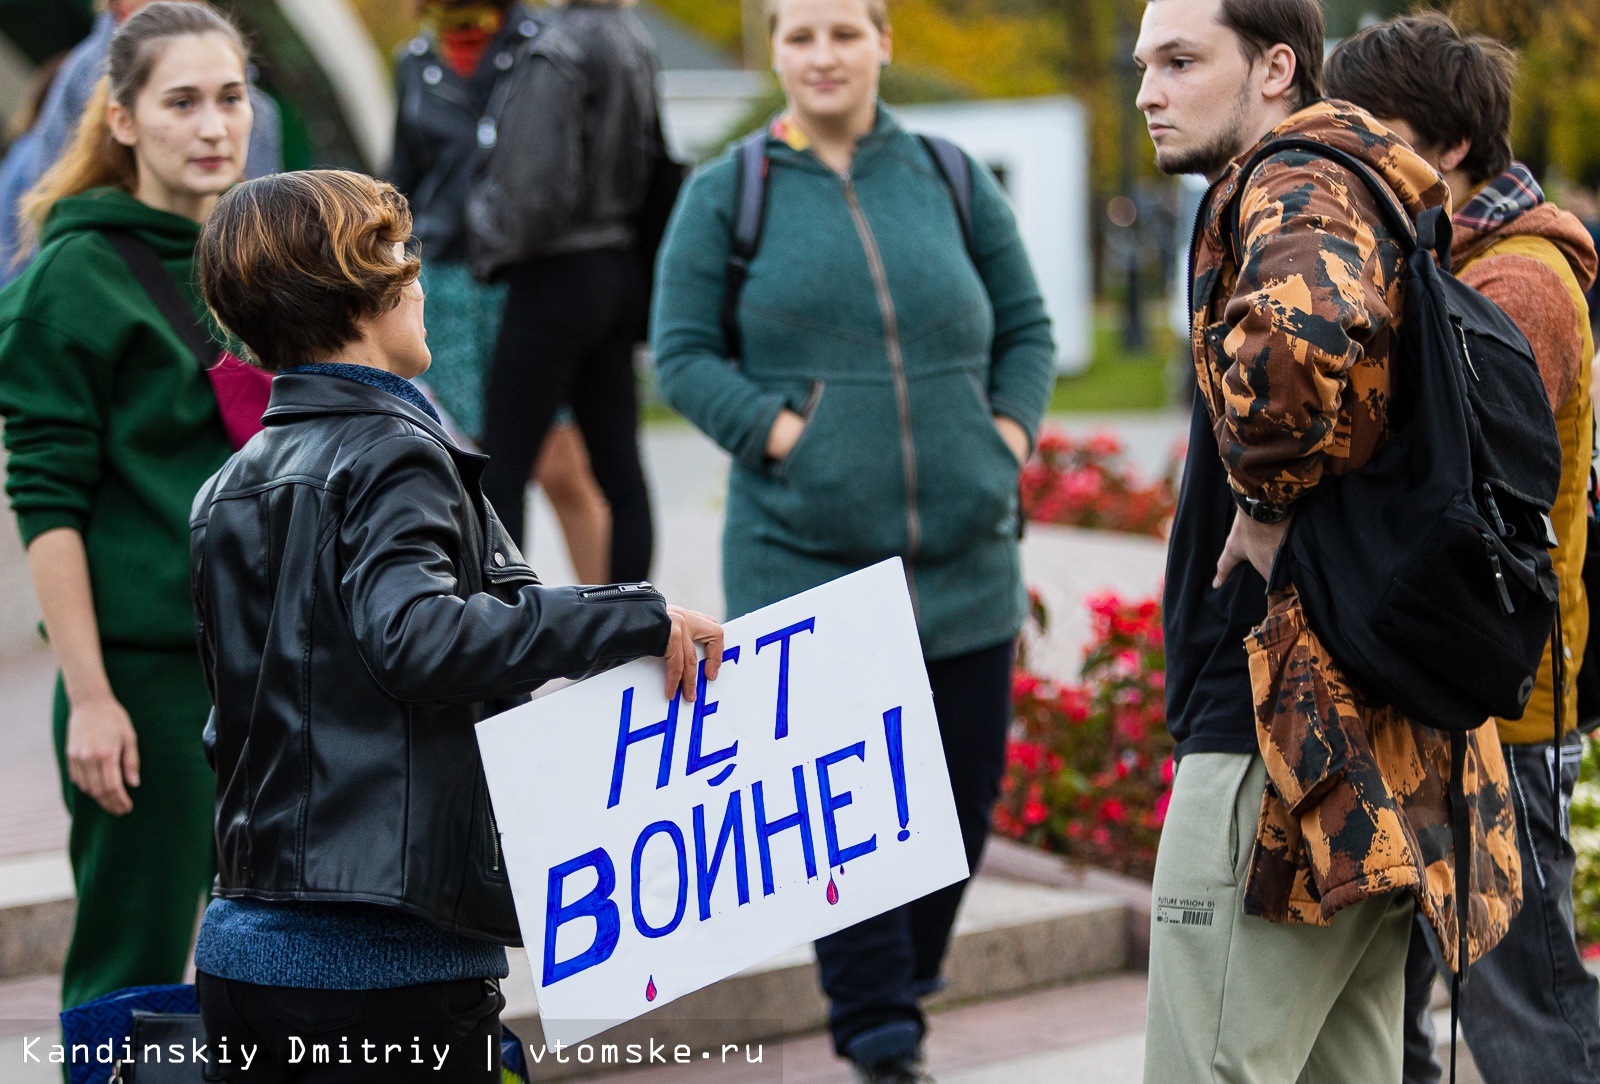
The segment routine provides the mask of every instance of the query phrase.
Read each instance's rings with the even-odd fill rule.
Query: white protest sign
[[[663,697],[663,662],[643,659],[560,690],[479,724],[478,737],[519,919],[538,994],[546,1042],[570,1045],[776,955],[958,881],[968,873],[929,687],[901,562],[896,558],[727,623],[721,676],[707,686],[702,665],[696,703]]]

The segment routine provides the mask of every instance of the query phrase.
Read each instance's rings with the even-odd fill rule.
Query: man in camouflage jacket
[[[1295,503],[1325,477],[1361,468],[1389,436],[1390,347],[1403,305],[1403,252],[1360,179],[1324,158],[1298,152],[1273,154],[1246,183],[1238,168],[1266,140],[1292,135],[1336,146],[1371,166],[1410,214],[1448,203],[1448,188],[1427,163],[1353,106],[1319,101],[1323,18],[1316,0],[1155,0],[1147,5],[1136,57],[1146,73],[1139,97],[1164,172],[1202,172],[1212,180],[1192,249],[1193,350],[1198,383],[1189,459],[1170,546],[1166,593],[1168,712],[1180,759],[1155,874],[1145,1080],[1258,1082],[1399,1080],[1404,961],[1413,909],[1420,908],[1446,944],[1455,945],[1448,738],[1362,700],[1307,627],[1292,589],[1267,599],[1266,578]],[[1504,765],[1492,727],[1472,735],[1463,779],[1474,819],[1468,951],[1479,956],[1500,938],[1518,906],[1519,865]],[[1331,732],[1348,751],[1344,770],[1318,775],[1306,751]],[[1241,248],[1237,254],[1221,212],[1238,196]]]

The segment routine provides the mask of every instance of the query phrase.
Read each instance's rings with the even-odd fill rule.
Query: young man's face
[[[1196,173],[1215,175],[1255,140],[1249,123],[1256,98],[1257,66],[1246,59],[1236,34],[1220,22],[1221,0],[1151,0],[1146,6],[1134,57],[1143,74],[1136,105],[1145,114],[1159,169],[1168,174]]]

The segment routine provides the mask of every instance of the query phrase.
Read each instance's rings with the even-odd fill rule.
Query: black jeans
[[[1572,893],[1575,853],[1569,841],[1565,814],[1559,827],[1554,821],[1551,743],[1503,746],[1517,821],[1524,901],[1505,938],[1486,956],[1471,967],[1461,1006],[1461,1029],[1485,1084],[1513,1084],[1524,1081],[1560,1081],[1564,1084],[1600,1083],[1600,984],[1585,970],[1575,942]],[[1428,1001],[1438,968],[1429,931],[1419,916],[1406,961],[1405,1084],[1439,1084],[1442,1073],[1434,1054],[1435,1038]],[[1568,806],[1579,774],[1582,744],[1575,734],[1561,748],[1561,785],[1564,810]]]
[[[247,984],[201,973],[196,976],[196,990],[214,1064],[226,1049],[230,1062],[219,1079],[257,1084],[354,1084],[379,1080],[390,1082],[500,1084],[500,1012],[505,1003],[495,980],[474,979],[368,991],[311,990]],[[246,1071],[245,1056],[253,1056]]]
[[[940,972],[958,910],[968,881],[964,880],[817,941],[816,950],[822,987],[830,1000],[830,1027],[837,1054],[868,1065],[914,1052],[926,1028],[917,1000],[939,989]],[[1014,644],[1007,643],[927,665],[938,722],[969,868],[975,869],[986,842],[1005,767],[1006,740],[1011,720],[1011,670]]]
[[[653,548],[652,515],[638,444],[638,412],[633,353],[645,334],[646,276],[637,254],[621,250],[598,250],[532,260],[507,269],[508,295],[487,389],[483,448],[490,458],[482,479],[483,490],[512,538],[521,544],[524,536],[524,494],[532,468],[559,407],[569,404],[586,445],[595,477],[611,508],[610,579],[621,583],[647,579]]]

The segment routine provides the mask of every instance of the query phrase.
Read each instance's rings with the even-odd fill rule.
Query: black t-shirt
[[[1220,589],[1212,588],[1216,567],[1231,528],[1236,508],[1205,406],[1196,395],[1187,457],[1168,554],[1163,612],[1166,661],[1166,696],[1168,727],[1177,744],[1177,758],[1193,752],[1253,753],[1258,750],[1245,638],[1266,617],[1266,582],[1248,562],[1239,565]]]

